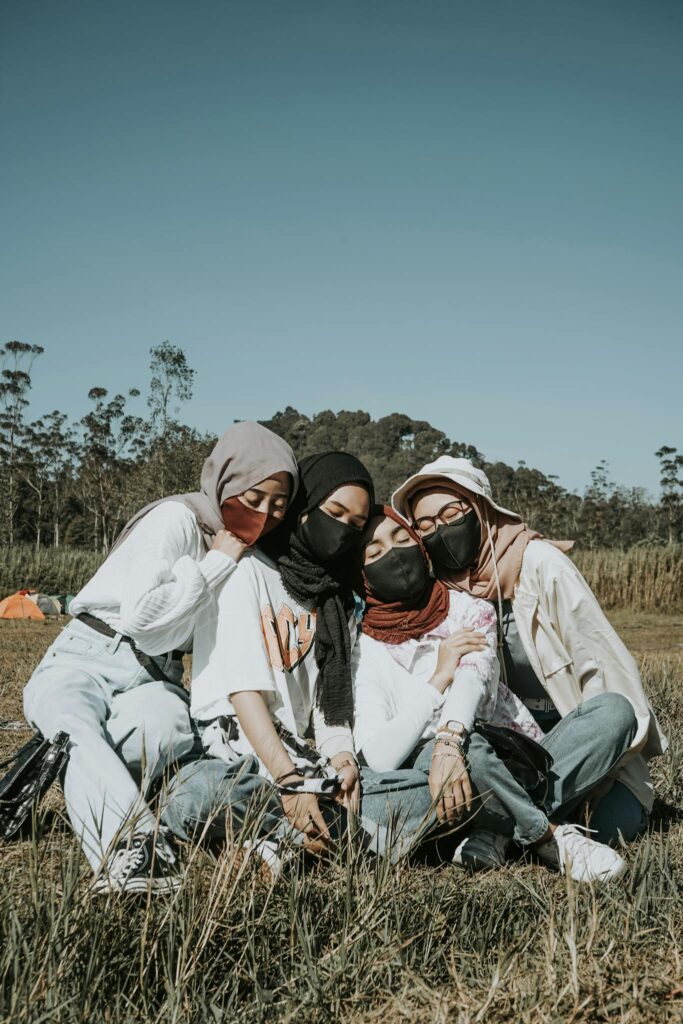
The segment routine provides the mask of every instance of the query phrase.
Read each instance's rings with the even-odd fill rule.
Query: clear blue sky
[[[182,0],[6,0],[2,6],[1,336],[42,345],[47,351],[35,367],[34,412],[60,407],[80,417],[93,384],[115,391],[146,382],[149,347],[166,339],[183,346],[198,374],[195,397],[183,416],[202,429],[218,432],[235,418],[265,418],[289,403],[305,412],[363,408],[378,416],[397,410],[430,421],[455,439],[475,443],[489,458],[533,464],[581,490],[597,460],[607,458],[617,482],[657,489],[656,447],[681,443],[683,283],[683,4],[678,0],[466,1],[456,0]]]

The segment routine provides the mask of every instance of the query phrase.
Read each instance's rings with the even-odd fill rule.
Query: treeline
[[[201,465],[216,439],[182,423],[179,416],[182,405],[192,397],[195,375],[182,349],[167,342],[150,349],[150,375],[144,390],[132,386],[126,394],[110,394],[105,387],[95,386],[87,393],[88,407],[81,419],[73,420],[57,409],[31,421],[27,414],[32,375],[43,348],[11,340],[0,349],[0,545],[9,548],[30,543],[36,548],[65,546],[106,553],[125,521],[139,508],[158,497],[197,488]],[[331,448],[348,450],[362,458],[374,475],[379,499],[385,499],[404,478],[441,454],[467,457],[487,472],[499,503],[518,511],[530,525],[550,536],[575,538],[585,548],[623,548],[680,543],[683,539],[683,456],[672,446],[662,446],[655,454],[661,469],[661,497],[655,501],[643,488],[620,488],[609,478],[609,468],[603,460],[597,466],[582,496],[565,490],[554,475],[547,475],[520,462],[516,467],[491,461],[471,443],[453,440],[427,422],[396,413],[374,420],[364,411],[321,412],[310,418],[289,406],[263,423],[288,440],[299,456]],[[147,413],[140,415],[141,398]]]

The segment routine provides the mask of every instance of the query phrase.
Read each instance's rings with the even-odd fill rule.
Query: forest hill
[[[142,395],[137,387],[111,397],[104,387],[94,387],[88,392],[89,410],[76,422],[57,409],[30,423],[26,417],[33,365],[44,349],[13,340],[0,349],[0,544],[7,547],[28,542],[37,546],[66,544],[106,552],[125,521],[139,508],[164,495],[196,489],[202,464],[216,439],[177,420],[178,406],[191,398],[195,375],[182,349],[167,342],[150,349],[150,378],[146,395],[147,417],[136,415],[130,408]],[[662,498],[654,503],[643,488],[623,488],[612,483],[605,460],[599,462],[583,495],[569,493],[556,479],[520,462],[515,468],[502,462],[491,462],[472,444],[453,440],[429,423],[396,412],[376,420],[364,411],[323,411],[310,417],[289,406],[262,423],[287,440],[299,457],[328,449],[346,450],[360,457],[374,476],[378,500],[386,500],[397,485],[427,462],[443,454],[469,458],[488,473],[494,495],[501,505],[516,510],[529,525],[554,538],[577,538],[584,548],[676,543],[683,539],[683,490],[680,475],[683,459],[674,447],[662,446],[654,455],[660,460]]]

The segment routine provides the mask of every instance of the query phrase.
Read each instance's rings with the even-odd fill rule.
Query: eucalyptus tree
[[[42,347],[13,340],[0,347],[0,443],[0,488],[2,492],[3,541],[11,547],[15,541],[15,529],[18,504],[18,488],[20,464],[22,457],[22,434],[24,429],[25,413],[29,403],[27,396],[31,388],[31,371],[34,360],[45,351]]]

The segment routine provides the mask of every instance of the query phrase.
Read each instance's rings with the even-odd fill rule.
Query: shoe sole
[[[152,892],[157,893],[172,893],[177,891],[182,883],[182,879],[178,878],[172,879],[144,879],[132,879],[123,886],[117,886],[104,879],[97,881],[92,887],[91,891],[93,895],[104,895],[111,894],[122,895]]]

